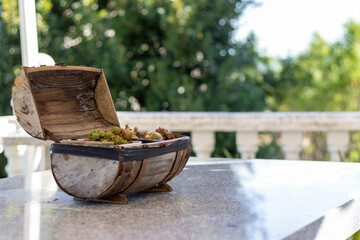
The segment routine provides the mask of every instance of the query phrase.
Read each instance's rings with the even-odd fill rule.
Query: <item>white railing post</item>
[[[17,145],[12,145],[14,146],[4,146],[4,155],[7,157],[8,161],[6,166],[5,169],[9,177],[17,176],[23,174],[25,170],[25,168],[24,164],[22,160],[24,153],[24,152],[19,149]]]
[[[348,148],[350,139],[349,136],[349,132],[345,131],[329,131],[327,134],[327,147],[330,154],[330,161],[340,161],[340,157],[339,155],[340,153],[343,158],[345,157],[345,153]]]
[[[191,139],[193,150],[195,153],[197,157],[202,157],[206,158],[211,157],[211,153],[214,151],[215,147],[215,133],[210,131],[192,131],[191,134]]]
[[[247,131],[242,132],[238,131],[237,133],[236,131],[236,143],[237,151],[242,154],[241,155],[241,159],[254,159],[256,153],[258,149],[258,133],[255,131]]]
[[[302,149],[302,143],[303,133],[298,131],[291,131],[287,132],[282,132],[281,136],[282,148],[283,151],[285,155],[285,159],[296,160],[300,159],[300,153]]]

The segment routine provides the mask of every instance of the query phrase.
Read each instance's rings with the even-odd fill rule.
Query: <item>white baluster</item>
[[[191,136],[191,140],[194,152],[195,152],[197,157],[202,157],[206,158],[211,157],[211,154],[214,150],[215,146],[215,133],[210,131],[192,131]]]
[[[245,132],[236,132],[236,143],[237,151],[242,154],[241,155],[242,159],[254,159],[256,153],[258,149],[258,133],[255,131],[247,131]]]
[[[330,154],[330,161],[340,161],[340,159],[339,152],[343,158],[345,155],[345,153],[348,148],[350,140],[349,136],[349,132],[343,131],[329,131],[327,134],[327,147]]]
[[[300,152],[302,149],[302,143],[303,133],[301,132],[295,131],[291,131],[289,132],[282,132],[281,138],[282,144],[282,149],[285,155],[285,159],[298,160],[300,157]]]
[[[38,155],[37,152],[37,146],[35,145],[26,145],[26,150],[22,159],[23,164],[25,167],[25,174],[30,174],[35,171],[37,170],[35,165],[36,161],[36,155]],[[40,160],[39,160],[36,162],[40,162]]]
[[[17,145],[7,146],[5,144],[4,149],[4,153],[8,160],[7,167],[6,165],[5,169],[8,175],[8,177],[11,177],[23,174],[24,172],[24,166],[22,162],[22,158],[24,153],[24,151],[16,146]]]

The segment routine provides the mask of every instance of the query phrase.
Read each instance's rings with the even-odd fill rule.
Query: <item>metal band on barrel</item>
[[[146,148],[130,148],[126,149],[110,148],[100,147],[84,146],[72,145],[60,144],[56,143],[51,145],[51,149],[53,154],[68,154],[80,156],[100,158],[105,159],[118,161],[122,162],[135,161],[141,161],[148,158],[154,157],[168,153],[181,150],[188,148],[190,143],[189,138],[181,139],[169,145],[164,147]]]

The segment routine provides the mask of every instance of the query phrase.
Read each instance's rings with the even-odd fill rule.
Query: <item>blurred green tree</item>
[[[291,83],[279,109],[281,110],[304,111],[358,111],[360,108],[360,93],[358,90],[360,83],[360,25],[354,22],[350,22],[345,25],[346,32],[343,39],[330,45],[318,35],[315,35],[308,51],[300,55],[290,63],[289,61],[283,65],[282,76],[284,82]]]
[[[265,83],[263,75],[258,69],[258,64],[263,64],[264,60],[256,53],[254,36],[250,36],[245,43],[234,42],[232,38],[235,22],[252,1],[226,1],[222,0],[212,1],[208,0],[198,1],[111,1],[39,1],[38,6],[44,26],[40,32],[40,50],[49,53],[55,60],[72,65],[84,65],[104,68],[117,110],[150,111],[248,111],[264,110],[266,94],[262,87]]]
[[[9,115],[12,113],[12,109],[10,105],[11,93],[11,87],[14,77],[17,73],[21,61],[20,50],[20,40],[18,24],[18,19],[12,19],[12,16],[18,15],[17,5],[16,1],[3,1],[0,5],[0,11],[1,15],[0,20],[0,49],[1,53],[0,58],[0,115]]]
[[[327,42],[318,35],[315,35],[313,40],[310,45],[309,50],[293,59],[287,59],[282,62],[282,68],[279,81],[285,83],[287,91],[282,91],[277,100],[280,101],[279,110],[286,111],[360,111],[360,94],[359,90],[360,82],[360,24],[351,21],[344,26],[346,30],[343,39],[331,44]],[[359,161],[360,157],[360,134],[355,132],[352,136],[353,145],[346,160],[355,161]],[[321,156],[322,159],[326,158],[326,149],[324,149],[325,140],[325,136],[322,132],[318,137],[311,136],[312,142],[316,142],[324,147],[315,148],[311,148],[311,158],[314,159],[316,155]],[[322,154],[316,153],[314,149],[322,149]]]

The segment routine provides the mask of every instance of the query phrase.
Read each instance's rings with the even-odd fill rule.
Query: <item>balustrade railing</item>
[[[242,113],[214,112],[117,112],[121,125],[128,123],[132,126],[138,126],[140,130],[153,130],[160,126],[175,132],[191,132],[193,150],[198,157],[210,157],[215,147],[215,132],[236,132],[236,146],[243,159],[249,159],[254,158],[259,146],[258,132],[281,132],[281,146],[286,159],[297,160],[303,147],[303,132],[317,132],[322,131],[327,133],[326,142],[331,161],[340,161],[339,153],[344,155],[350,144],[350,131],[360,131],[360,112],[264,112]],[[14,116],[0,117],[1,144],[8,159],[7,170],[10,176],[26,173],[30,171],[45,169],[49,168],[50,147],[51,142],[38,140],[30,137],[19,127]]]

